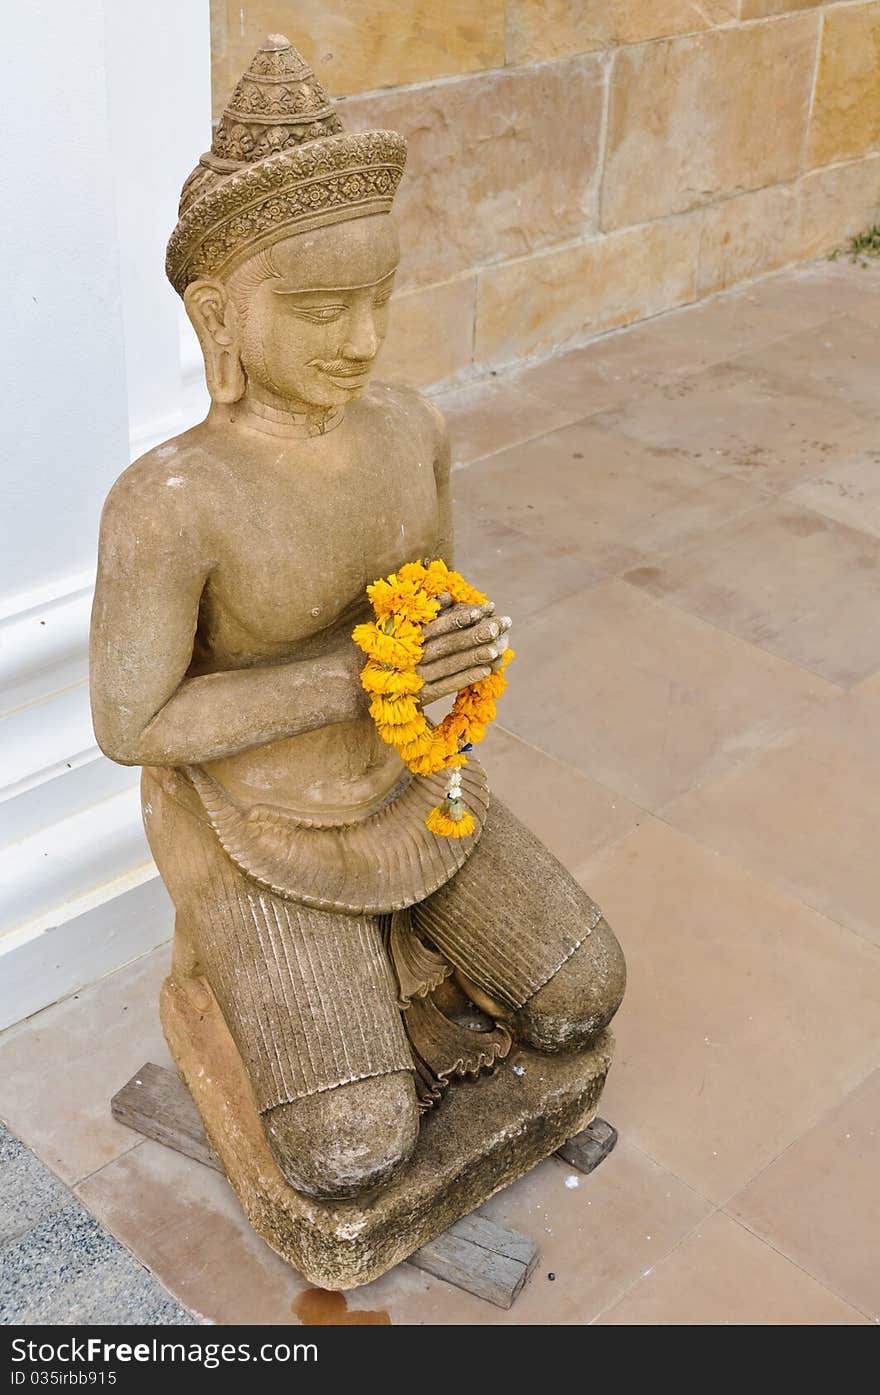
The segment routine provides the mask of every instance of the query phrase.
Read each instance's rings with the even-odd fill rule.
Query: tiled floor
[[[485,1207],[540,1243],[541,1265],[510,1313],[503,1313],[405,1265],[346,1299],[351,1313],[387,1314],[392,1323],[848,1324],[880,1321],[880,893],[876,849],[880,799],[880,270],[825,263],[805,267],[610,337],[560,359],[443,395],[460,468],[455,477],[461,568],[515,616],[517,664],[484,755],[494,786],[602,902],[627,951],[631,983],[617,1023],[618,1051],[601,1110],[621,1129],[621,1145],[594,1175],[567,1186],[572,1170],[553,1158]],[[253,1235],[222,1178],[112,1123],[106,1101],[145,1059],[168,1063],[156,1016],[156,993],[169,956],[163,949],[0,1037],[0,1114],[185,1307],[204,1320],[294,1323],[305,1284]]]

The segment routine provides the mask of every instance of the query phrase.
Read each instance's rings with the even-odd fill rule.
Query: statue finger
[[[423,639],[428,640],[464,629],[480,620],[483,614],[482,608],[476,606],[464,604],[457,604],[450,607],[424,626],[423,633]]]
[[[449,654],[460,653],[481,645],[493,645],[500,634],[500,627],[496,620],[485,618],[481,622],[471,624],[464,629],[429,638],[425,644],[422,663],[431,663]]]
[[[423,705],[428,705],[440,698],[448,696],[457,691],[488,676],[491,671],[490,666],[481,666],[470,669],[456,677],[454,686],[448,678],[425,685],[420,692],[419,696]]]
[[[476,663],[484,665],[492,663],[498,657],[498,650],[493,646],[484,646],[471,651],[465,655],[454,653],[427,663],[423,661],[416,671],[428,682],[469,670]]]

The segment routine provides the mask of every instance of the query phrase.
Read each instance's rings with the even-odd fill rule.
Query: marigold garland
[[[447,592],[455,603],[484,604],[487,598],[439,559],[425,566],[420,562],[406,563],[399,571],[366,587],[376,619],[356,626],[352,638],[369,658],[361,673],[362,686],[371,697],[370,712],[384,741],[395,747],[409,769],[422,777],[446,769],[451,770],[445,799],[427,816],[426,827],[439,836],[462,838],[475,831],[474,817],[462,806],[460,767],[467,763],[466,750],[483,739],[488,725],[496,715],[496,701],[507,687],[504,672],[514,653],[506,649],[500,669],[459,691],[449,714],[433,728],[424,716],[418,696],[424,681],[416,671],[424,652],[422,628],[440,613],[439,595]]]

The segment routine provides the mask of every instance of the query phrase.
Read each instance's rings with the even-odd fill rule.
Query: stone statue
[[[185,183],[166,268],[200,338],[212,406],[206,421],[136,461],[113,486],[103,514],[90,656],[94,726],[102,749],[116,762],[142,765],[143,815],[152,852],[177,909],[173,966],[162,1000],[164,1030],[213,1143],[256,1228],[319,1283],[340,1287],[372,1277],[546,1155],[591,1118],[611,1053],[605,1028],[621,1001],[626,971],[617,941],[593,901],[489,790],[476,760],[461,773],[476,831],[455,841],[426,830],[425,812],[442,797],[441,776],[414,777],[377,734],[358,676],[365,660],[350,635],[370,615],[365,586],[413,559],[453,558],[448,448],[441,414],[413,390],[368,384],[385,333],[399,249],[390,207],[406,161],[404,140],[389,130],[347,134],[312,70],[283,37],[270,36],[237,86],[211,146]],[[446,697],[501,664],[510,622],[490,605],[453,605],[448,600],[425,632],[423,703]],[[506,1057],[512,1040],[523,1061],[548,1063],[529,1081],[530,1105]],[[449,1175],[428,1156],[444,1132]]]

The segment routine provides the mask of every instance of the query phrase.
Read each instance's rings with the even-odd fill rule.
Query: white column
[[[0,361],[5,397],[0,429],[5,439],[4,525],[0,561],[0,1008],[0,1026],[13,1022],[161,942],[170,931],[170,907],[156,876],[140,826],[135,772],[111,765],[96,750],[87,705],[87,636],[98,522],[104,495],[132,457],[203,416],[206,395],[191,371],[196,358],[182,328],[180,304],[163,276],[164,246],[174,222],[180,185],[210,140],[210,49],[208,0],[78,0],[75,6],[32,0],[5,15],[2,56],[5,119],[0,234],[4,250],[6,331],[0,342]]]

